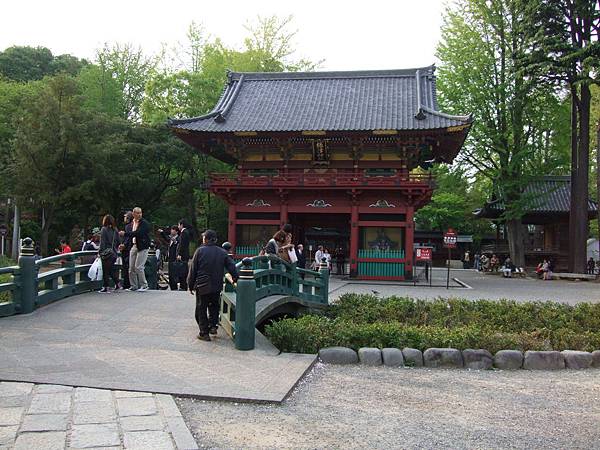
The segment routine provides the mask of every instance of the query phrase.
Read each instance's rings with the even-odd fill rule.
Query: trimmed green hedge
[[[285,319],[266,326],[266,336],[281,350],[287,352],[315,353],[321,348],[332,346],[344,346],[356,349],[361,347],[398,348],[411,347],[423,350],[430,347],[483,348],[493,353],[501,349],[538,350],[562,350],[567,349],[589,351],[600,349],[600,305],[583,303],[573,306],[550,302],[519,303],[512,301],[472,301],[458,299],[427,301],[396,297],[381,299],[373,296],[349,294],[344,296],[323,315],[308,315],[295,319]]]
[[[399,322],[407,325],[451,328],[474,325],[489,327],[499,331],[511,332],[532,331],[543,329],[557,330],[565,328],[578,332],[589,331],[600,331],[600,304],[580,303],[574,306],[555,302],[519,302],[508,300],[492,301],[488,300],[440,299],[429,301],[395,296],[381,299],[371,295],[346,294],[340,298],[338,302],[332,306],[327,315],[332,318],[336,318],[355,323]]]

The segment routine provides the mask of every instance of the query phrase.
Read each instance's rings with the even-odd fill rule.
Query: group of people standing
[[[130,211],[126,212],[124,216],[124,230],[118,230],[115,218],[109,214],[105,215],[102,220],[102,226],[97,250],[102,263],[103,285],[100,293],[110,293],[110,284],[111,278],[116,290],[123,289],[131,291],[148,291],[148,285],[144,271],[145,266],[151,241],[150,236],[151,224],[143,218],[142,208],[137,207]],[[115,265],[120,256],[124,274],[122,282],[119,278]]]
[[[285,224],[279,232],[278,230],[267,243],[262,253],[277,256],[283,260],[292,263],[296,263],[297,267],[302,268],[306,268],[307,260],[303,244],[294,245],[292,233],[293,227],[289,224]],[[332,256],[326,247],[319,245],[313,259],[315,260],[310,263],[310,268],[314,270],[318,270],[324,258],[330,271],[332,268]],[[345,253],[342,247],[338,247],[334,254],[336,265],[338,275],[344,275]]]

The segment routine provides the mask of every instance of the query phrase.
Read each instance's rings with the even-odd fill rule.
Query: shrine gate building
[[[331,253],[338,247],[343,249],[351,276],[366,279],[406,279],[411,278],[413,259],[414,212],[430,200],[435,183],[428,171],[433,162],[451,163],[462,146],[472,123],[471,117],[449,115],[438,111],[436,95],[434,66],[416,69],[375,71],[270,73],[228,73],[228,81],[218,102],[211,112],[201,117],[169,121],[169,125],[180,138],[200,151],[234,166],[234,172],[210,174],[210,190],[229,204],[228,239],[233,245],[237,257],[256,254],[283,224],[293,224],[294,243],[304,243],[307,255],[313,256],[319,244],[328,247]]]

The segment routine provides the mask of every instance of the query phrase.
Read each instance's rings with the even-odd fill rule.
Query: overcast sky
[[[169,0],[103,0],[91,2],[84,0],[7,0],[2,2],[0,13],[0,50],[13,45],[46,46],[55,54],[68,53],[92,60],[96,49],[106,42],[125,42],[140,45],[148,54],[158,51],[163,43],[173,46],[179,41],[185,41],[186,28],[193,21],[202,24],[212,36],[219,37],[229,46],[240,48],[246,32],[242,25],[260,15],[294,16],[293,27],[298,30],[295,41],[295,59],[325,60],[318,70],[348,70],[405,68],[429,65],[435,62],[435,48],[439,39],[444,5],[442,0],[362,0],[358,1],[318,0],[285,1],[281,0],[215,0],[209,1]]]

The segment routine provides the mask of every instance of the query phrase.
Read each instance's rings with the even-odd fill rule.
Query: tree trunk
[[[597,139],[596,162],[596,173],[597,195],[597,204],[600,205],[600,118],[597,124]],[[600,247],[600,207],[597,211],[598,227],[598,246]],[[600,258],[600,249],[599,247],[599,252],[596,259]]]
[[[578,174],[578,144],[578,115],[577,90],[575,86],[571,86],[571,168],[570,177],[571,185],[570,200],[569,223],[569,237],[570,249],[568,255],[568,268],[569,272],[574,272],[574,256],[572,244],[576,240],[575,221],[576,189]]]
[[[40,249],[42,256],[49,256],[48,249],[49,230],[50,226],[50,220],[51,218],[49,213],[43,213],[43,221],[41,233],[41,238]]]
[[[588,232],[589,166],[590,107],[591,101],[591,93],[588,85],[582,83],[581,88],[579,115],[579,126],[577,156],[577,172],[576,185],[572,186],[572,190],[575,194],[571,207],[574,212],[573,219],[574,238],[571,242],[571,252],[573,255],[573,273],[586,273],[586,256]]]
[[[514,264],[518,267],[525,267],[525,255],[523,233],[523,227],[521,219],[511,219],[506,222],[506,224],[508,239],[509,255]]]

